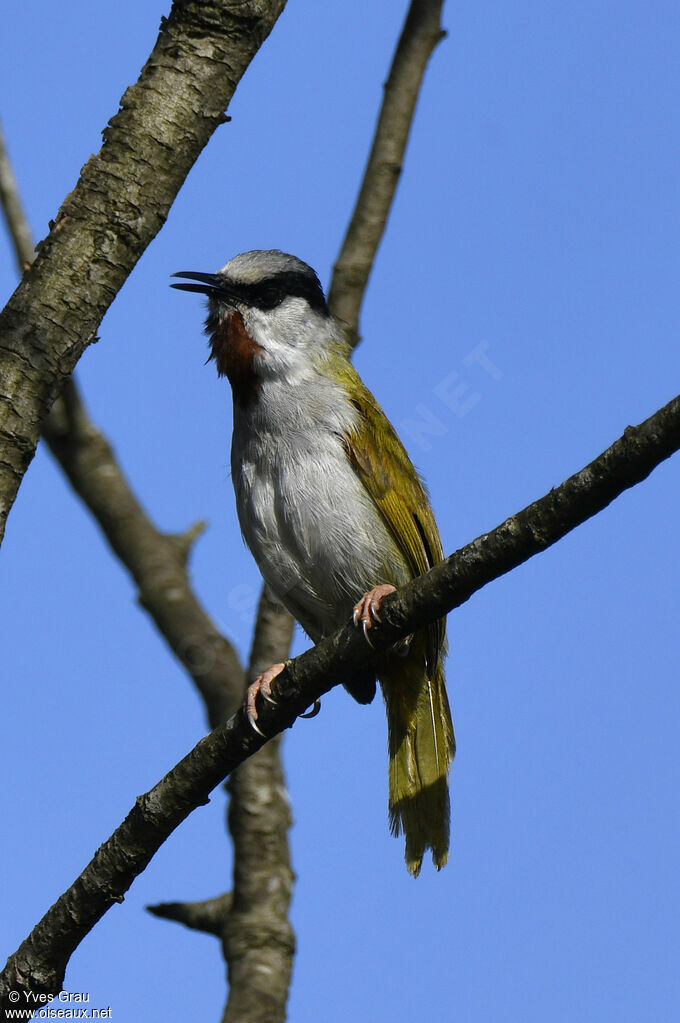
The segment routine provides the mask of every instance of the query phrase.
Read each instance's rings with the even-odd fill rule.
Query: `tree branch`
[[[359,339],[359,312],[377,250],[383,235],[398,183],[415,108],[426,67],[434,48],[444,35],[440,22],[443,0],[412,0],[395,53],[387,81],[372,146],[354,211],[336,263],[328,296],[328,304],[332,313],[346,324],[349,338],[356,343]]]
[[[231,796],[229,822],[235,845],[234,868],[236,890],[205,901],[164,903],[146,907],[154,915],[221,938],[228,967],[229,992],[222,1023],[239,1023],[246,1018],[251,1023],[279,1023],[285,1020],[296,939],[288,918],[294,876],[291,868],[287,834],[290,824],[290,813],[282,771],[280,748],[282,736],[278,735],[233,771],[228,783]],[[281,609],[281,626],[289,627],[290,617]],[[261,661],[261,668],[270,663],[270,658]]]
[[[20,276],[34,260],[34,245],[29,226],[23,210],[19,191],[7,150],[3,131],[0,125],[0,202],[12,239]]]
[[[295,937],[288,916],[294,878],[291,866],[287,834],[291,819],[280,752],[282,736],[277,736],[232,772],[227,784],[230,799],[228,822],[234,845],[234,883],[232,892],[204,902],[171,903],[148,907],[155,915],[180,922],[191,928],[211,933],[221,938],[228,968],[229,992],[222,1023],[284,1023],[295,948]],[[253,678],[267,667],[288,657],[294,628],[293,618],[271,596],[265,588],[260,599],[247,677]]]
[[[546,548],[605,507],[619,494],[645,479],[652,469],[680,447],[680,396],[636,428],[627,428],[622,437],[590,464],[537,501],[385,599],[381,607],[382,624],[375,627],[372,636],[376,651],[387,649],[395,641],[467,601],[474,592]],[[265,740],[252,730],[241,710],[202,741],[146,795],[139,797],[127,818],[99,850],[72,887],[62,895],[8,962],[0,978],[0,1004],[7,1006],[9,990],[55,993],[60,990],[67,959],[91,927],[125,892],[175,827],[197,806],[206,802],[212,789],[232,770],[260,748]],[[277,705],[263,704],[258,723],[270,737],[291,726],[299,713],[375,654],[350,623],[293,661],[272,684]]]
[[[190,929],[221,937],[226,919],[231,909],[233,901],[232,893],[229,892],[214,898],[197,902],[173,902],[147,906],[147,910],[156,917],[181,923]]]
[[[288,915],[294,881],[288,839],[291,817],[280,751],[282,736],[277,736],[252,757],[241,764],[231,775],[226,786],[230,796],[228,822],[234,845],[233,903],[222,932],[224,955],[228,965],[229,992],[222,1023],[284,1023],[295,949],[295,937]],[[248,670],[248,679],[254,678],[272,664],[283,661],[289,656],[294,627],[294,620],[264,587],[260,600]]]
[[[4,533],[6,519],[36,446],[42,422],[85,348],[92,342],[101,319],[143,251],[161,228],[180,186],[216,127],[225,121],[224,113],[237,84],[285,5],[283,0],[176,0],[137,83],[123,94],[121,108],[104,131],[104,146],[84,167],[74,191],[66,198],[47,237],[38,247],[38,256],[0,316],[0,541]]]

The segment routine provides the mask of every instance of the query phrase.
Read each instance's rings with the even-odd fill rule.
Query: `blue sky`
[[[381,705],[361,708],[336,689],[313,722],[299,722],[286,738],[285,761],[295,819],[291,840],[297,883],[292,913],[299,947],[289,1009],[295,1023],[359,1020],[561,1021],[666,1020],[678,1014],[678,887],[678,457],[554,548],[483,590],[449,618],[448,680],[460,749],[452,772],[453,852],[447,869],[411,880],[387,828],[385,724]],[[428,70],[399,192],[366,299],[356,365],[399,430],[427,481],[447,552],[456,549],[559,483],[678,392],[678,22],[676,5],[600,2],[491,4],[447,6],[447,36]],[[239,535],[227,467],[231,411],[227,387],[205,363],[201,301],[167,288],[175,269],[215,270],[239,250],[276,246],[306,259],[327,283],[355,194],[392,50],[406,6],[366,0],[326,5],[292,1],[236,92],[229,114],[193,170],[162,231],[132,273],[77,370],[91,414],[112,439],[131,482],[159,526],[173,531],[209,519],[192,561],[194,586],[215,619],[245,656],[259,584],[257,570]],[[11,515],[2,554],[4,835],[0,864],[0,935],[8,955],[133,804],[204,732],[203,712],[191,687],[138,606],[132,585],[44,450],[37,453]],[[41,238],[153,44],[164,7],[151,2],[54,5],[27,0],[7,10],[0,45],[3,125],[35,236]],[[120,906],[112,910],[73,956],[65,983],[120,1020],[218,1018],[225,994],[218,942],[149,917],[144,904],[217,895],[231,884],[220,791],[170,838]],[[4,232],[0,240],[0,286],[7,297],[15,285],[13,258]]]

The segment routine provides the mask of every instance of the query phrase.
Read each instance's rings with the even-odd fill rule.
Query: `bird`
[[[303,260],[278,250],[254,250],[234,256],[217,273],[175,272],[172,287],[208,296],[205,331],[218,376],[228,378],[233,398],[231,471],[241,532],[269,589],[316,643],[351,618],[370,643],[370,628],[380,617],[380,602],[384,597],[443,559],[442,544],[425,486],[391,423],[353,366],[343,324],[331,316],[319,277]],[[379,681],[386,707],[389,763],[389,821],[392,834],[405,836],[405,859],[408,872],[417,878],[427,849],[437,870],[446,864],[449,853],[450,807],[448,776],[455,753],[455,739],[444,674],[445,619],[421,629],[388,653],[376,656],[375,664],[342,681],[347,691],[361,704],[371,703]],[[249,685],[245,707],[257,731],[257,696],[271,697],[271,682],[285,665],[277,663]]]

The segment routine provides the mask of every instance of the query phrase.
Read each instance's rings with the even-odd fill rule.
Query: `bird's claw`
[[[249,723],[253,730],[259,735],[264,738],[267,738],[264,732],[260,729],[251,713],[248,711],[246,711],[246,716]]]
[[[285,663],[277,663],[269,668],[255,679],[247,689],[244,709],[249,723],[255,732],[264,738],[268,738],[257,724],[258,713],[256,704],[258,696],[271,705],[276,706],[279,702],[273,697],[271,689],[273,680],[285,669]],[[316,699],[310,711],[298,716],[307,719],[315,717],[320,711],[321,703],[320,699]]]
[[[271,687],[273,680],[285,669],[285,664],[277,663],[269,668],[255,679],[248,687],[245,700],[245,712],[251,726],[260,736],[267,738],[256,723],[258,716],[256,703],[258,695],[272,705],[276,705],[277,701],[273,697],[271,693]]]
[[[321,702],[320,698],[316,698],[312,706],[311,710],[305,712],[298,715],[298,718],[311,719],[315,717],[319,714],[321,707]]]
[[[390,584],[380,584],[366,593],[354,608],[352,617],[355,628],[361,625],[364,637],[370,646],[374,646],[368,633],[374,622],[381,623],[381,618],[379,612],[380,603],[384,597],[394,592],[397,588]]]

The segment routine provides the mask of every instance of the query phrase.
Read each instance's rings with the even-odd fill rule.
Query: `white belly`
[[[408,569],[380,514],[346,457],[339,432],[316,419],[312,429],[292,429],[290,425],[267,423],[267,428],[236,419],[232,449],[232,473],[240,524],[245,539],[267,584],[315,641],[350,617],[351,609],[365,591],[381,582],[404,583],[409,577]]]

